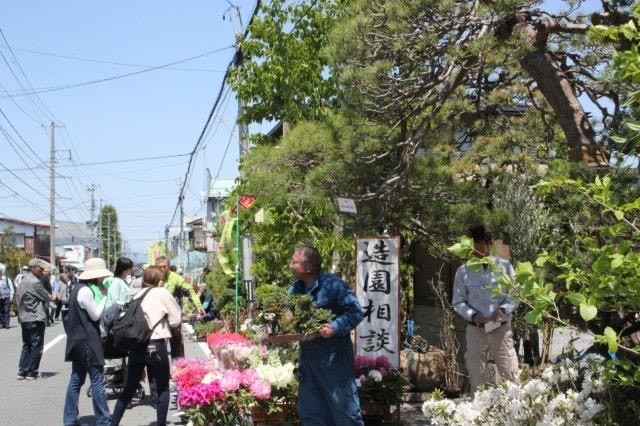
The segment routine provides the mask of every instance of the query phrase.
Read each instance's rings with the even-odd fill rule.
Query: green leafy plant
[[[256,317],[256,322],[265,326],[268,333],[277,335],[286,334],[311,334],[317,332],[323,324],[333,321],[333,315],[331,311],[317,307],[310,295],[289,295],[282,289],[276,286],[262,285],[256,292],[256,301],[259,312]]]
[[[209,334],[220,330],[223,326],[223,322],[215,320],[217,321],[196,322],[193,328],[194,332],[194,337],[197,339],[204,339]]]

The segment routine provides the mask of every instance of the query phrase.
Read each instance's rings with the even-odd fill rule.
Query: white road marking
[[[57,343],[66,337],[66,334],[61,334],[45,345],[43,349],[43,353],[44,353],[49,349],[55,345]]]
[[[206,356],[209,358],[213,355],[212,354],[208,345],[206,342],[198,342],[198,345]]]
[[[200,348],[207,357],[208,358],[210,358],[212,354],[208,345],[207,342],[199,342],[197,343]],[[194,331],[192,326],[191,325],[187,323],[182,323],[182,328],[190,335],[192,335]]]

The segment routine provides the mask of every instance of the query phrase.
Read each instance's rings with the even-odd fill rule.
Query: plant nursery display
[[[178,395],[178,406],[184,411],[187,418],[193,425],[205,425],[211,423],[218,425],[239,425],[250,424],[254,419],[280,413],[290,416],[295,415],[295,410],[291,410],[291,402],[295,400],[297,385],[294,375],[294,364],[286,358],[286,354],[278,349],[268,349],[264,346],[256,344],[239,333],[217,332],[208,335],[207,341],[212,350],[213,356],[211,360],[190,360],[178,359],[173,363],[172,376],[176,384]]]

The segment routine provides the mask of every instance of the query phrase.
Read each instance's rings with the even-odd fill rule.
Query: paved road
[[[61,322],[45,330],[45,350],[40,367],[40,372],[43,378],[35,381],[17,380],[18,365],[21,347],[21,330],[15,317],[11,319],[11,329],[0,329],[0,369],[0,424],[16,426],[25,425],[61,425],[65,394],[71,370],[71,363],[64,363],[64,351],[66,339]],[[126,411],[121,424],[125,426],[138,426],[155,424],[155,411],[147,401]],[[88,425],[94,425],[92,404],[85,392],[89,382],[88,377],[80,397],[79,410],[82,421]],[[205,358],[204,351],[195,342],[185,339],[185,349],[187,358]],[[176,414],[176,405],[172,403],[167,419],[170,424],[183,424]],[[109,392],[108,397],[111,412],[115,406],[116,396]]]

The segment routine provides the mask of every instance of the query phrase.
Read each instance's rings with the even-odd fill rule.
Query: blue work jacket
[[[335,315],[331,325],[335,334],[328,338],[319,337],[311,341],[301,342],[301,357],[309,357],[320,356],[335,352],[352,351],[352,345],[349,334],[362,320],[364,316],[362,307],[348,284],[336,275],[320,272],[313,287],[308,291],[303,281],[299,280],[293,283],[289,289],[289,294],[310,294],[317,307],[329,310]]]

